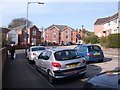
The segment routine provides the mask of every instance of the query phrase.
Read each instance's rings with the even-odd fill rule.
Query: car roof
[[[52,49],[47,49],[50,51],[55,52],[65,50],[75,50],[71,48],[54,48]]]
[[[29,47],[32,48],[43,47],[45,46],[31,46],[33,47]]]
[[[86,44],[84,45],[77,45],[80,46],[87,46],[85,47],[90,46],[99,46],[97,45],[90,44]]]

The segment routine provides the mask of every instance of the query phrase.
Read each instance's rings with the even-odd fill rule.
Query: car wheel
[[[31,60],[29,60],[29,64],[32,64],[34,62]]]
[[[86,73],[86,72],[80,75],[83,79],[85,77]]]
[[[52,84],[56,83],[55,82],[55,78],[53,76],[51,71],[49,71],[48,74],[48,81]]]

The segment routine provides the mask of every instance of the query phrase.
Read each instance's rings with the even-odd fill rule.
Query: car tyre
[[[51,84],[55,84],[55,79],[52,74],[52,71],[49,71],[48,74],[48,80]]]
[[[32,64],[34,62],[31,60],[29,60],[29,64]]]
[[[84,78],[86,74],[86,72],[80,75],[82,77],[80,78]]]

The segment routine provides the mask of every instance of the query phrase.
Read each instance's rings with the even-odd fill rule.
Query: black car
[[[97,75],[89,80],[85,83],[84,88],[86,90],[88,89],[97,90],[101,88],[104,88],[112,90],[120,90],[120,69],[115,70],[106,72],[105,72],[101,74]]]

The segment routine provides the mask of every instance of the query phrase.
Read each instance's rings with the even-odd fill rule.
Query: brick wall
[[[104,36],[103,29],[104,31],[104,25],[95,25],[94,28],[94,34],[98,36],[99,37]]]

